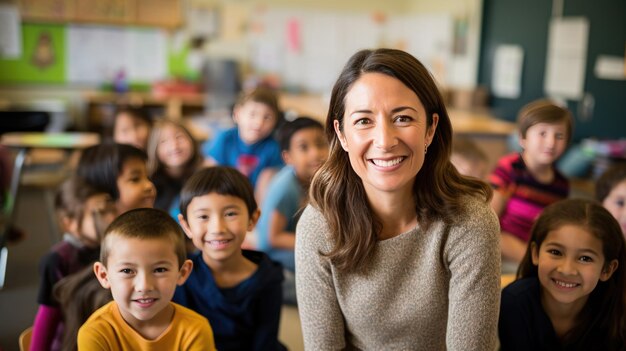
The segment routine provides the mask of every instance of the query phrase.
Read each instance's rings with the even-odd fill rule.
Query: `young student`
[[[142,150],[146,150],[148,139],[152,125],[152,119],[145,109],[137,107],[122,107],[116,111],[114,119],[112,138],[114,142],[119,143],[132,145]]]
[[[572,133],[572,117],[569,111],[547,100],[538,100],[528,104],[522,108],[518,116],[519,142],[523,150],[521,153],[512,153],[500,159],[495,169],[488,178],[495,191],[491,203],[492,207],[500,219],[501,231],[501,245],[504,271],[507,265],[518,265],[524,255],[533,222],[543,209],[550,204],[569,196],[569,182],[555,167],[555,163],[565,150]]]
[[[272,177],[283,165],[278,144],[271,136],[279,118],[278,98],[273,91],[265,88],[258,88],[250,92],[244,93],[239,97],[234,109],[233,116],[236,126],[217,135],[215,139],[210,143],[205,144],[202,151],[206,158],[208,165],[220,165],[234,167],[249,178],[253,185],[257,200],[261,200]]]
[[[176,219],[178,214],[178,198],[183,185],[188,178],[198,169],[202,166],[203,158],[195,141],[189,131],[179,123],[169,120],[161,120],[156,123],[152,130],[148,146],[148,170],[150,177],[156,188],[157,194],[154,207],[170,212]]]
[[[268,258],[266,254],[254,251],[242,250],[241,245],[248,231],[253,229],[259,216],[259,212],[251,185],[246,177],[233,168],[217,166],[200,170],[192,176],[184,186],[181,193],[179,221],[186,234],[200,251],[190,256],[195,268],[184,285],[177,288],[173,301],[192,309],[206,317],[213,328],[217,347],[220,351],[237,350],[281,350],[285,348],[277,341],[282,297],[281,285],[283,278],[281,266]]]
[[[78,350],[215,350],[212,330],[206,319],[193,311],[171,302],[176,286],[183,284],[190,274],[193,264],[186,258],[184,235],[178,223],[165,212],[157,209],[143,208],[126,212],[113,221],[104,234],[99,261],[94,264],[94,272],[102,287],[111,290],[113,301],[98,309],[78,331]]]
[[[595,191],[597,200],[614,216],[620,225],[623,234],[626,235],[626,164],[617,164],[611,167],[600,176],[596,183]]]
[[[478,146],[475,142],[468,138],[463,138],[455,137],[453,141],[450,160],[459,172],[464,175],[474,177],[483,180],[485,179],[488,171],[488,160],[487,156]]]
[[[499,327],[500,342],[502,351],[517,350],[624,350],[626,343],[626,312],[625,308],[626,290],[626,246],[618,224],[606,209],[592,201],[580,199],[567,199],[546,207],[532,229],[532,237],[517,275],[518,279],[502,291]]]
[[[116,216],[137,208],[149,208],[153,206],[155,195],[154,186],[147,177],[146,162],[147,158],[146,153],[128,144],[104,143],[84,150],[78,163],[76,174],[82,178],[86,183],[100,191],[107,193],[113,201]],[[72,323],[66,324],[63,342],[65,351],[75,349],[77,330],[105,299],[102,292],[98,290],[99,283],[93,274],[88,274],[85,281],[78,277],[74,278],[80,282],[80,284],[71,281],[75,279],[68,277],[69,282],[55,288],[55,295],[61,296],[65,320]],[[104,233],[104,227],[99,231]],[[93,290],[92,294],[86,293]]]
[[[295,231],[300,212],[306,205],[308,200],[308,189],[314,174],[327,159],[329,149],[322,124],[308,117],[301,117],[286,123],[280,128],[278,135],[283,159],[287,165],[273,178],[269,186],[264,200],[260,218],[257,227],[257,248],[267,253],[271,259],[281,263],[285,269],[285,281],[283,285],[283,298],[286,303],[295,304],[296,300],[295,291],[295,260],[294,256],[295,242]]]
[[[146,164],[147,156],[144,151],[130,145],[113,143],[104,143],[87,148],[82,152],[77,169],[77,175],[83,178],[88,184],[108,193],[115,203],[117,213],[121,214],[131,209],[145,207],[149,208],[153,207],[156,195],[155,187],[148,177]]]
[[[55,204],[60,221],[65,232],[62,241],[53,246],[48,254],[42,258],[40,266],[41,277],[38,296],[39,307],[33,325],[33,333],[31,344],[31,350],[60,350],[64,331],[62,319],[63,313],[59,306],[59,302],[53,295],[53,286],[63,278],[73,274],[83,268],[89,266],[96,261],[99,253],[100,240],[96,221],[102,221],[105,226],[114,219],[115,210],[112,202],[107,194],[88,185],[78,177],[71,177],[61,185],[56,195]]]

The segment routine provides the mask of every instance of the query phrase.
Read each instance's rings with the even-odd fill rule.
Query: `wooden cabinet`
[[[108,24],[150,26],[173,28],[180,26],[183,21],[182,0],[19,0],[19,5],[22,18],[25,22],[91,23]]]

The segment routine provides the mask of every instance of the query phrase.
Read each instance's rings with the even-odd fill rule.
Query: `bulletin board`
[[[22,24],[23,53],[19,59],[0,59],[0,83],[94,83],[98,84],[112,81],[118,72],[123,71],[126,79],[136,83],[150,82],[164,78],[168,71],[167,37],[162,29],[80,25]]]
[[[441,83],[446,81],[447,68],[451,59],[454,34],[454,21],[450,14],[418,14],[394,17],[382,23],[373,18],[371,13],[352,13],[298,10],[290,9],[274,9],[253,15],[252,31],[250,40],[252,53],[252,63],[256,71],[263,72],[278,73],[284,81],[285,85],[317,92],[328,92],[348,58],[358,50],[387,47],[405,50],[419,59],[434,75]]]
[[[56,25],[22,24],[22,56],[18,59],[0,59],[0,82],[5,83],[62,83],[66,81],[65,52],[66,54],[65,29],[65,25]]]

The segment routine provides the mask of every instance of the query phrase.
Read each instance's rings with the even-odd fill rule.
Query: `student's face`
[[[98,235],[98,228],[106,228],[113,220],[117,214],[114,203],[108,194],[104,193],[94,195],[88,198],[84,205],[82,222],[80,226],[80,237],[85,244],[90,247],[96,247],[100,245],[100,239]]]
[[[608,195],[602,202],[603,206],[616,218],[620,225],[622,230],[622,234],[626,235],[626,178],[613,188]]]
[[[277,117],[273,110],[267,105],[261,102],[249,101],[234,110],[234,119],[238,126],[239,135],[242,141],[247,144],[250,145],[260,141],[270,135],[277,121]]]
[[[259,216],[258,209],[251,217],[244,201],[239,197],[212,193],[202,196],[194,197],[187,208],[187,221],[179,214],[179,220],[186,234],[198,249],[202,250],[205,262],[210,265],[214,263],[223,263],[241,254],[241,247],[247,232],[253,229]]]
[[[617,260],[612,261],[605,268],[605,259],[603,255],[602,241],[578,225],[564,225],[549,233],[539,248],[531,244],[533,264],[538,266],[538,275],[542,288],[542,301],[549,304],[553,307],[570,307],[578,311],[584,306],[590,294],[596,286],[599,281],[607,281],[617,267]]]
[[[134,117],[129,114],[124,112],[119,114],[116,118],[113,135],[114,142],[132,145],[145,151],[150,131],[150,126],[144,121],[139,118]]]
[[[98,261],[94,266],[95,274],[103,287],[111,290],[113,298],[119,307],[119,311],[126,322],[136,330],[140,332],[149,328],[169,325],[173,312],[170,302],[173,296],[176,286],[184,283],[192,269],[192,263],[187,259],[179,270],[177,257],[172,241],[165,239],[150,239],[128,238],[113,234],[108,234],[104,244],[116,248],[110,251],[106,266]]]
[[[336,120],[334,127],[343,148],[348,154],[352,168],[361,179],[370,198],[381,192],[410,192],[415,178],[423,165],[425,158],[425,144],[430,145],[438,122],[438,115],[433,115],[433,126],[428,127],[425,109],[416,94],[397,79],[380,73],[365,73],[355,82],[345,97],[345,110],[343,132],[339,128],[339,124]]]
[[[139,208],[149,208],[153,207],[156,195],[156,190],[153,184],[149,179],[147,174],[146,165],[143,160],[136,158],[132,158],[125,161],[120,174],[117,179],[117,187],[120,195],[116,205],[119,215],[132,209]]]
[[[560,157],[565,150],[567,145],[567,129],[564,123],[555,124],[543,123],[538,123],[527,129],[525,138],[520,138],[520,144],[524,151],[524,159],[533,164],[546,166],[551,165]]]
[[[322,129],[318,128],[306,128],[298,131],[292,135],[289,150],[283,152],[283,157],[286,163],[294,167],[297,177],[302,181],[309,182],[315,173],[327,159],[329,147]]]
[[[159,161],[169,168],[178,168],[183,166],[191,159],[193,151],[193,142],[183,130],[173,125],[165,125],[162,129],[160,134],[156,151],[157,157]]]

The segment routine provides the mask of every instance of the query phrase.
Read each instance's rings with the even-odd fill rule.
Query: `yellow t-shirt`
[[[214,342],[213,332],[206,318],[191,310],[171,302],[175,309],[172,321],[167,329],[156,340],[147,340],[128,325],[123,319],[116,303],[112,301],[94,312],[78,331],[78,350],[92,351],[107,350],[159,350],[184,350],[195,351],[216,350]]]

